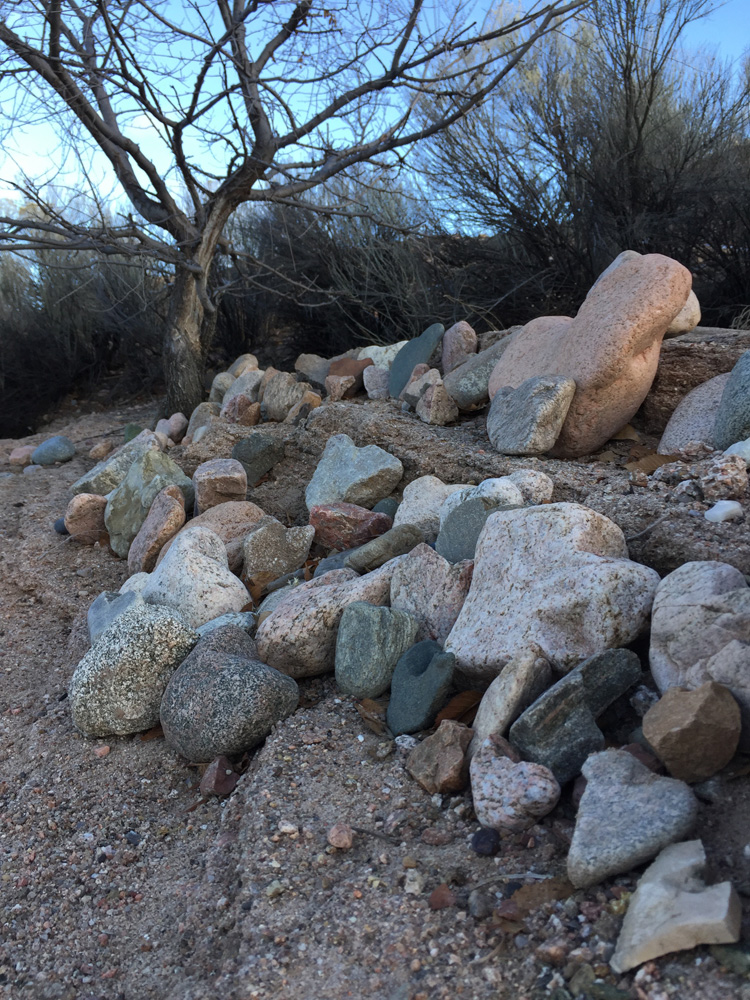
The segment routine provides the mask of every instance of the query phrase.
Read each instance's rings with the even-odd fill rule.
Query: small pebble
[[[136,832],[131,830],[125,834],[125,839],[130,845],[136,846],[140,844],[141,840],[141,835]]]
[[[105,745],[94,748],[94,754],[99,758],[103,758],[107,756],[110,752],[111,746]]]
[[[327,836],[328,843],[334,847],[343,850],[347,850],[352,847],[353,839],[353,832],[351,827],[345,823],[338,823],[329,829]]]
[[[64,517],[59,517],[61,518],[56,519],[53,526],[56,533],[64,536],[69,535],[69,532],[65,525]]]
[[[705,512],[704,517],[707,520],[714,523],[721,523],[725,521],[740,518],[743,514],[743,509],[740,503],[736,501],[725,500],[721,500],[716,502],[712,508]]]
[[[499,853],[501,846],[501,839],[498,831],[490,828],[480,828],[472,837],[471,846],[475,853],[481,856],[493,856]]]

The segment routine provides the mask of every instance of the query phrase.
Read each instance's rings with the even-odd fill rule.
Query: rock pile
[[[446,425],[489,403],[486,434],[494,448],[510,455],[576,457],[601,446],[634,415],[652,384],[662,341],[699,318],[686,268],[660,255],[627,255],[601,276],[575,318],[542,316],[482,350],[469,324],[434,325],[403,345],[367,347],[337,360],[301,355],[292,373],[261,369],[249,354],[213,379],[209,397],[189,417],[177,413],[108,455],[75,484],[64,527],[80,542],[92,544],[105,537],[133,574],[118,594],[101,594],[89,611],[91,648],[76,667],[69,689],[73,721],[86,737],[133,733],[161,722],[168,745],[194,763],[247,753],[297,708],[300,679],[333,673],[343,696],[389,700],[380,724],[395,738],[418,734],[407,768],[432,795],[469,789],[485,841],[519,834],[579,801],[566,870],[573,886],[590,886],[649,861],[611,965],[620,972],[668,950],[737,939],[736,901],[730,888],[693,882],[703,858],[701,843],[679,844],[695,827],[698,800],[690,786],[714,776],[750,738],[750,590],[743,574],[723,562],[688,562],[665,577],[631,558],[624,534],[614,521],[583,504],[555,498],[555,480],[534,467],[473,483],[446,482],[431,474],[404,481],[404,465],[396,454],[340,433],[329,435],[305,493],[309,523],[283,524],[246,497],[286,455],[283,438],[270,432],[268,423],[297,426],[322,407],[386,399],[424,423]],[[750,433],[745,385],[750,351],[727,379],[704,389],[702,399],[719,399],[715,425],[696,419],[689,397],[679,410],[665,438],[677,452],[697,441],[705,448],[653,470],[653,483],[683,486],[702,500],[743,500],[747,489],[745,453],[716,454]],[[210,444],[215,427],[244,428],[230,454],[216,453],[187,476],[179,465],[187,445]],[[477,708],[471,730],[450,706],[466,694]]]

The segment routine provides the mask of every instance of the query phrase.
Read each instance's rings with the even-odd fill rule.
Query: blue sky
[[[686,43],[692,46],[706,45],[715,48],[722,56],[734,59],[740,58],[745,50],[750,49],[750,0],[728,0],[707,17],[688,27],[685,34]]]

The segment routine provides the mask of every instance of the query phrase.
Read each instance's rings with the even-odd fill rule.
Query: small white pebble
[[[715,523],[721,523],[728,520],[737,518],[742,516],[743,510],[741,504],[736,501],[720,500],[714,504],[712,508],[705,512],[704,516],[706,520]]]
[[[724,455],[740,455],[750,466],[750,438],[733,444],[724,451]]]

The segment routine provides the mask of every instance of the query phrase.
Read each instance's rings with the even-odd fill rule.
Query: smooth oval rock
[[[65,436],[59,435],[47,439],[35,448],[31,455],[31,460],[35,465],[48,466],[69,461],[75,456],[76,448],[74,442]]]
[[[341,617],[336,641],[335,658],[335,671],[336,683],[342,692],[358,698],[377,698],[388,689],[397,663],[402,654],[414,643],[417,627],[416,620],[404,612],[362,602],[354,602],[345,608]]]
[[[501,831],[520,832],[534,825],[538,820],[552,811],[560,797],[560,787],[553,774],[545,767],[539,764],[510,760],[492,738],[486,738],[471,759],[470,774],[473,802],[478,821],[485,827]]]

